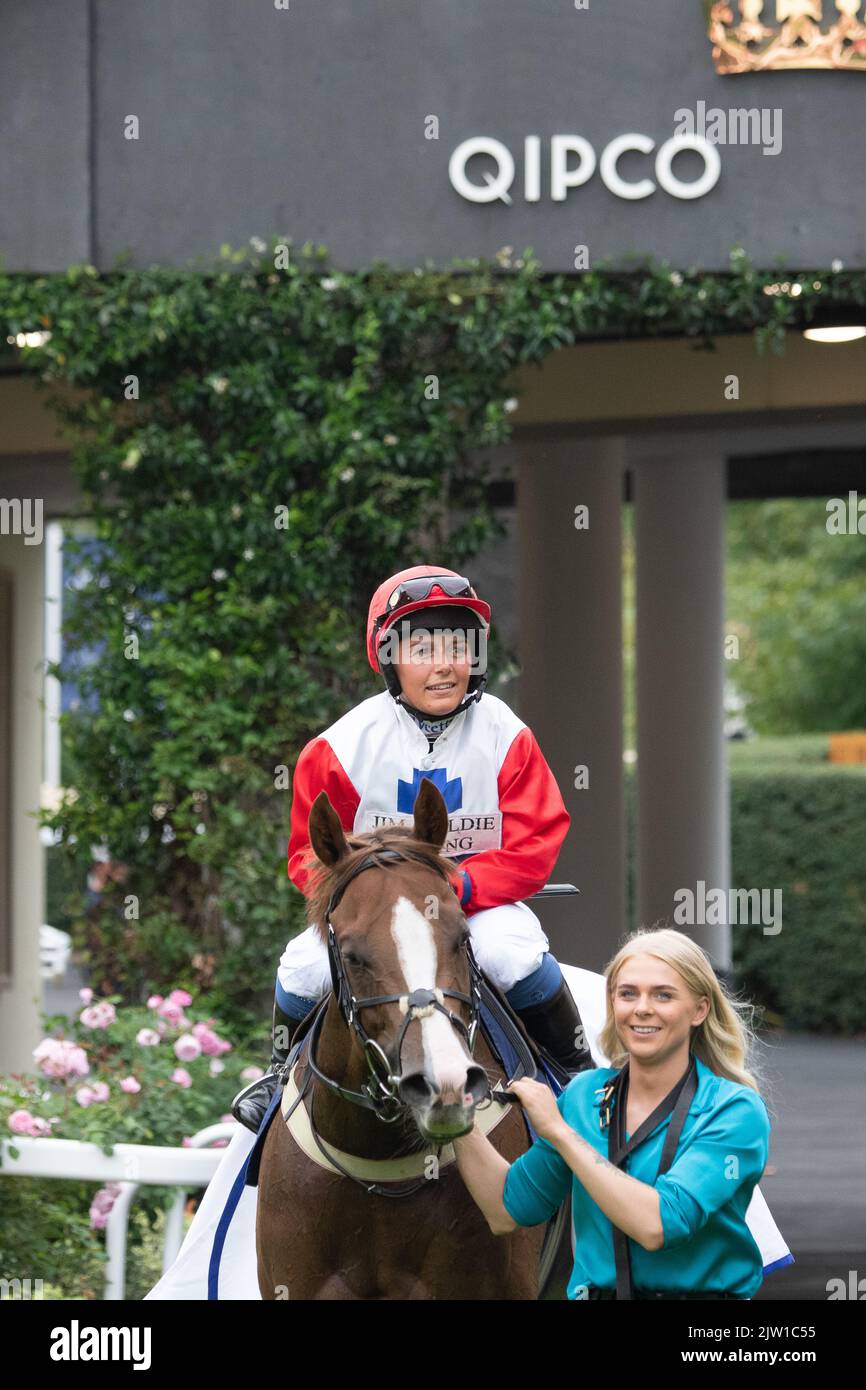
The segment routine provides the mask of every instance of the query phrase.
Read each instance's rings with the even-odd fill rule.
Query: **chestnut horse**
[[[411,1183],[397,1182],[371,1193],[364,1181],[320,1165],[298,1145],[278,1110],[264,1139],[259,1172],[256,1235],[259,1286],[263,1299],[536,1299],[544,1224],[494,1236],[463,1182],[455,1161],[438,1168],[432,1156],[473,1126],[476,1107],[496,1107],[498,1120],[489,1141],[511,1163],[529,1147],[521,1107],[490,1099],[490,1086],[508,1081],[474,1020],[474,969],[465,917],[448,880],[442,853],[448,822],[443,797],[429,779],[423,779],[414,808],[414,826],[391,826],[348,838],[324,790],[314,801],[309,820],[310,841],[322,868],[306,913],[326,940],[332,930],[332,978],[335,984],[291,1073],[300,1090],[311,1046],[316,1068],[301,1099],[328,1150],[372,1160],[414,1155],[426,1174]]]

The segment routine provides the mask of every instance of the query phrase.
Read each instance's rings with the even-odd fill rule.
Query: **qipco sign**
[[[571,190],[587,184],[597,170],[602,182],[610,192],[621,199],[636,200],[648,197],[660,188],[673,198],[689,200],[705,196],[720,178],[721,163],[717,148],[703,137],[695,134],[675,134],[656,149],[655,140],[641,133],[627,133],[610,140],[598,157],[592,144],[580,135],[556,135],[550,138],[549,161],[549,197],[554,201],[564,201]],[[457,192],[467,200],[478,203],[501,201],[511,204],[516,169],[514,155],[506,145],[493,137],[475,136],[460,143],[449,159],[449,180]],[[542,138],[531,134],[524,139],[523,180],[522,195],[527,203],[539,202],[542,197]],[[696,180],[685,182],[673,171],[673,161],[681,151],[695,151],[703,161],[703,171]],[[656,154],[643,178],[627,179],[620,172],[619,161],[628,151],[648,156]],[[495,172],[485,171],[482,182],[470,178],[466,167],[476,156],[486,156],[496,164]]]

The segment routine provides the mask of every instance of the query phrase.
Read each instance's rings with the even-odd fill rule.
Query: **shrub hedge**
[[[827,734],[749,740],[729,743],[732,888],[782,890],[782,928],[776,935],[764,934],[760,926],[736,925],[731,928],[734,970],[749,997],[781,1017],[787,1028],[851,1035],[866,1030],[866,766],[829,764]],[[636,778],[631,768],[626,770],[626,804],[628,835],[628,920],[637,925],[635,898]]]
[[[826,759],[827,736],[759,740],[731,748],[732,886],[782,889],[782,929],[776,936],[766,935],[757,927],[733,927],[734,962],[750,992],[781,1015],[791,1028],[852,1034],[866,1029],[866,766],[830,764]]]

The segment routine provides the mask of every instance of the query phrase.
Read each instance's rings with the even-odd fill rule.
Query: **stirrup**
[[[272,1026],[272,1054],[267,1071],[239,1092],[230,1106],[230,1112],[238,1122],[257,1133],[264,1115],[278,1085],[284,1085],[287,1079],[286,1070],[298,1035],[303,1030],[314,1013],[317,1005],[313,1005],[303,1019],[299,1020],[283,1011],[274,999]],[[287,1031],[286,1047],[278,1046],[275,1040],[278,1025]]]
[[[230,1112],[236,1120],[247,1128],[257,1133],[267,1108],[280,1081],[279,1075],[272,1067],[260,1077],[250,1083],[236,1095],[230,1107]]]

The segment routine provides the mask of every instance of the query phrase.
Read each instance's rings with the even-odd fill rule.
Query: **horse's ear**
[[[448,814],[444,800],[439,790],[429,778],[422,778],[420,788],[414,806],[414,834],[417,839],[431,844],[440,850],[445,841],[448,829]]]
[[[326,791],[322,790],[313,802],[308,821],[308,827],[311,844],[319,860],[328,867],[332,866],[350,851],[340,820],[329,799]]]

